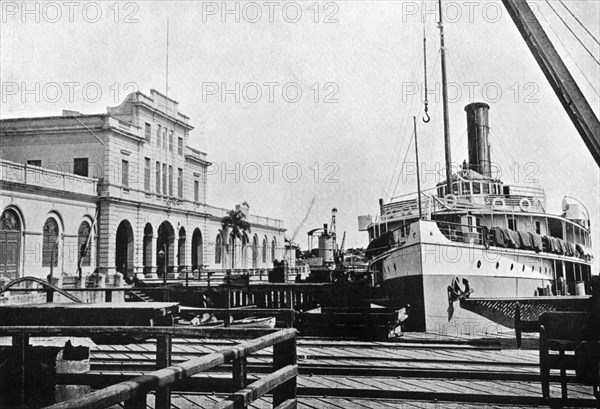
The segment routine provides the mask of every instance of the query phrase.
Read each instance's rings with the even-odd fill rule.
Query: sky
[[[413,116],[417,117],[423,188],[435,187],[444,164],[439,43],[434,1],[241,1],[21,2],[2,1],[0,41],[1,118],[60,115],[64,108],[94,115],[120,103],[129,92],[139,90],[148,94],[153,87],[175,99],[194,127],[188,144],[206,153],[213,163],[208,176],[208,203],[228,208],[247,200],[252,213],[284,219],[287,237],[305,247],[307,231],[330,222],[331,208],[338,208],[337,233],[346,232],[346,247],[367,247],[367,233],[358,231],[357,216],[378,214],[378,201],[416,191],[412,137]],[[548,212],[560,213],[564,195],[578,198],[591,213],[595,258],[600,261],[600,176],[598,168],[500,1],[444,1],[453,163],[461,163],[467,156],[465,104],[478,101],[490,104],[492,159],[500,169],[505,183],[546,188]],[[600,38],[600,1],[568,0],[567,9],[557,0],[529,2],[597,115],[600,102],[599,46],[592,37]],[[427,39],[427,68],[430,123],[423,123],[423,31]],[[553,12],[550,5],[567,21],[589,52],[572,35]],[[592,34],[586,32],[568,12],[569,9]],[[167,66],[167,19],[168,23],[168,71]]]

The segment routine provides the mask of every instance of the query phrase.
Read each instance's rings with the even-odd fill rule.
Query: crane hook
[[[425,117],[422,119],[424,123],[429,123],[431,119],[428,113],[428,105],[426,101],[425,104]]]

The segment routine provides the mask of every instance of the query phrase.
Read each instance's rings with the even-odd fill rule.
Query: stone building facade
[[[240,238],[233,237],[230,230],[222,231],[221,220],[229,210],[207,205],[206,175],[209,164],[206,154],[188,146],[192,127],[187,116],[181,113],[177,102],[153,89],[149,96],[139,92],[131,93],[120,106],[107,108],[107,114],[87,115],[65,111],[62,116],[10,119],[0,121],[1,156],[3,173],[1,178],[2,216],[3,223],[0,229],[0,244],[8,259],[16,261],[4,264],[0,274],[9,277],[32,275],[46,277],[50,268],[41,259],[44,252],[54,251],[54,268],[66,275],[78,270],[78,257],[69,256],[74,240],[88,232],[88,250],[82,268],[86,274],[98,268],[101,273],[110,274],[118,271],[127,275],[202,270],[271,268],[273,261],[283,258],[284,230],[282,220],[252,215],[246,205],[237,205],[252,227]],[[56,237],[42,233],[45,228],[55,231],[59,245],[53,250],[48,250],[49,243]],[[30,245],[41,248],[38,262],[28,257]],[[31,172],[41,175],[39,183],[31,184]],[[48,217],[55,221],[44,228]],[[47,176],[53,174],[57,182]]]

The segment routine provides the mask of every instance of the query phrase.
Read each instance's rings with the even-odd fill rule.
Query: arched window
[[[267,238],[263,239],[262,254],[262,261],[263,263],[267,263]]]
[[[19,274],[19,256],[21,252],[21,233],[22,227],[18,216],[15,211],[8,209],[2,213],[0,220],[0,275],[13,279],[17,278]]]
[[[58,225],[54,218],[48,218],[45,223],[43,229],[43,238],[42,261],[42,267],[47,267],[52,266],[56,267],[58,264],[58,244],[57,242],[59,231]]]
[[[87,221],[83,221],[80,225],[78,231],[78,242],[79,256],[81,261],[79,265],[83,267],[90,266],[90,258],[91,248],[90,250],[91,242],[91,226]]]
[[[216,236],[215,245],[215,264],[221,264],[222,262],[222,239],[220,234]]]
[[[275,239],[273,239],[271,245],[271,261],[274,261],[276,258],[276,243]]]

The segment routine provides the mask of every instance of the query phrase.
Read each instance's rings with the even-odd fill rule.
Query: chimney
[[[470,104],[464,108],[467,113],[468,141],[469,169],[477,172],[486,177],[492,177],[491,172],[490,146],[488,137],[489,129],[488,112],[490,108],[488,104],[479,102]]]
[[[328,226],[329,225],[325,224],[323,226],[324,233],[322,234],[327,235],[328,235]]]

